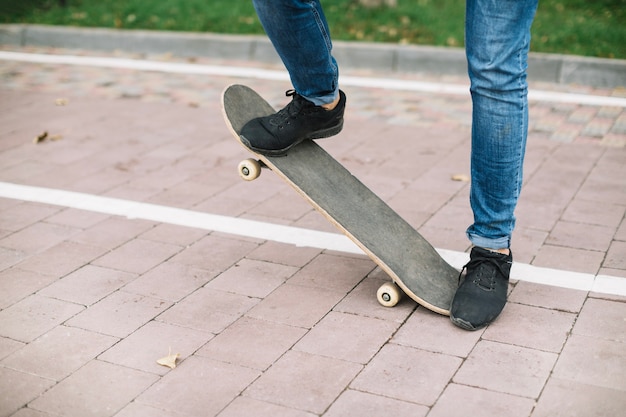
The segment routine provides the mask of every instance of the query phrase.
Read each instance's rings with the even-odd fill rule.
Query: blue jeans
[[[514,211],[520,194],[523,177],[523,164],[527,136],[528,114],[526,73],[531,26],[539,0],[466,0],[466,51],[473,107],[472,116],[471,186],[470,201],[475,221],[467,230],[467,235],[473,245],[493,249],[509,248],[515,221]],[[252,0],[258,15],[269,37],[289,72],[293,86],[299,94],[318,105],[330,103],[338,95],[338,66],[332,55],[332,44],[327,23],[319,0]]]

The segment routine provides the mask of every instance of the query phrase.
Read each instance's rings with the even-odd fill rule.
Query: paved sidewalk
[[[532,283],[520,268],[510,290],[510,302],[496,323],[479,332],[466,332],[408,300],[391,309],[377,305],[374,291],[388,278],[364,255],[289,245],[267,240],[108,214],[106,206],[97,212],[17,198],[0,198],[0,416],[33,417],[66,416],[166,417],[213,416],[485,416],[489,417],[618,416],[626,407],[626,297],[622,295],[626,273],[626,110],[622,107],[532,101],[525,179],[513,249],[516,262],[531,266],[543,283],[561,275],[572,285],[555,286]],[[335,229],[274,175],[266,172],[252,184],[239,180],[234,167],[248,155],[230,136],[222,120],[219,99],[222,88],[235,81],[253,86],[278,107],[285,103],[286,82],[89,67],[0,61],[0,182],[51,189],[126,200],[335,233]],[[464,231],[471,220],[467,181],[453,181],[453,176],[469,174],[470,101],[469,97],[349,86],[346,127],[340,136],[320,143],[401,214],[438,248],[461,252],[469,250]],[[624,91],[534,83],[539,89],[602,96],[623,96]],[[23,52],[90,55],[89,51],[10,47]],[[194,63],[255,67],[255,63],[198,59]],[[169,353],[180,354],[175,370],[155,363]],[[426,81],[464,84],[464,78],[430,76]],[[605,286],[571,290],[588,278]],[[170,56],[141,56],[148,59],[178,62]],[[383,78],[385,74],[345,73]],[[46,132],[46,138],[36,145],[32,140]],[[407,74],[406,81],[424,80]]]

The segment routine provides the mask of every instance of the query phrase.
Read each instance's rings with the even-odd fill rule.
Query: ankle
[[[511,252],[510,249],[506,248],[496,249],[486,248],[482,248],[491,252],[493,252],[503,254],[508,256]]]
[[[326,110],[333,110],[338,104],[340,100],[340,96],[339,94],[333,102],[321,105],[321,107],[325,109]]]

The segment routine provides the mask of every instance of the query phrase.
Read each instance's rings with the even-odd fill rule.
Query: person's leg
[[[288,71],[294,88],[299,95],[319,106],[333,102],[338,96],[338,66],[332,55],[332,45],[329,28],[319,0],[252,0],[257,14],[268,36]]]
[[[471,330],[479,329],[496,319],[505,305],[511,264],[510,243],[515,221],[514,212],[522,186],[524,157],[527,137],[528,115],[526,72],[530,37],[530,29],[537,6],[537,0],[466,0],[466,48],[473,106],[472,124],[471,179],[470,201],[475,221],[467,230],[468,237],[474,246],[471,253],[466,275],[456,294],[451,307],[451,319],[456,325]]]
[[[514,212],[521,189],[523,177],[523,163],[527,136],[528,116],[526,73],[530,36],[530,29],[537,5],[537,0],[468,0],[466,16],[466,48],[473,106],[472,123],[471,182],[470,202],[474,215],[474,223],[466,230],[470,241],[476,246],[494,249],[509,249],[511,236],[515,223]]]
[[[324,138],[334,136],[342,130],[344,109],[346,101],[345,94],[338,89],[338,66],[332,55],[332,44],[327,23],[319,0],[252,0],[260,20],[289,73],[295,91],[290,91],[286,94],[293,97],[289,104],[274,115],[253,119],[244,126],[240,135],[242,142],[252,150],[259,153],[276,156],[286,154],[291,148],[304,140]]]

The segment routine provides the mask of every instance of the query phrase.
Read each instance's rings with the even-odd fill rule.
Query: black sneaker
[[[451,305],[450,317],[452,322],[456,325],[467,330],[476,330],[484,327],[495,320],[506,304],[509,278],[512,261],[512,254],[507,255],[474,246],[470,254],[470,262],[463,267],[467,272],[463,281],[457,290]]]
[[[252,150],[261,154],[273,156],[283,155],[294,146],[307,139],[318,139],[330,137],[339,133],[343,126],[343,117],[346,101],[346,95],[339,90],[340,99],[334,110],[327,110],[322,107],[315,105],[298,94],[292,89],[285,94],[292,97],[292,101],[283,109],[272,115],[251,120],[242,129],[240,136],[244,144]]]

